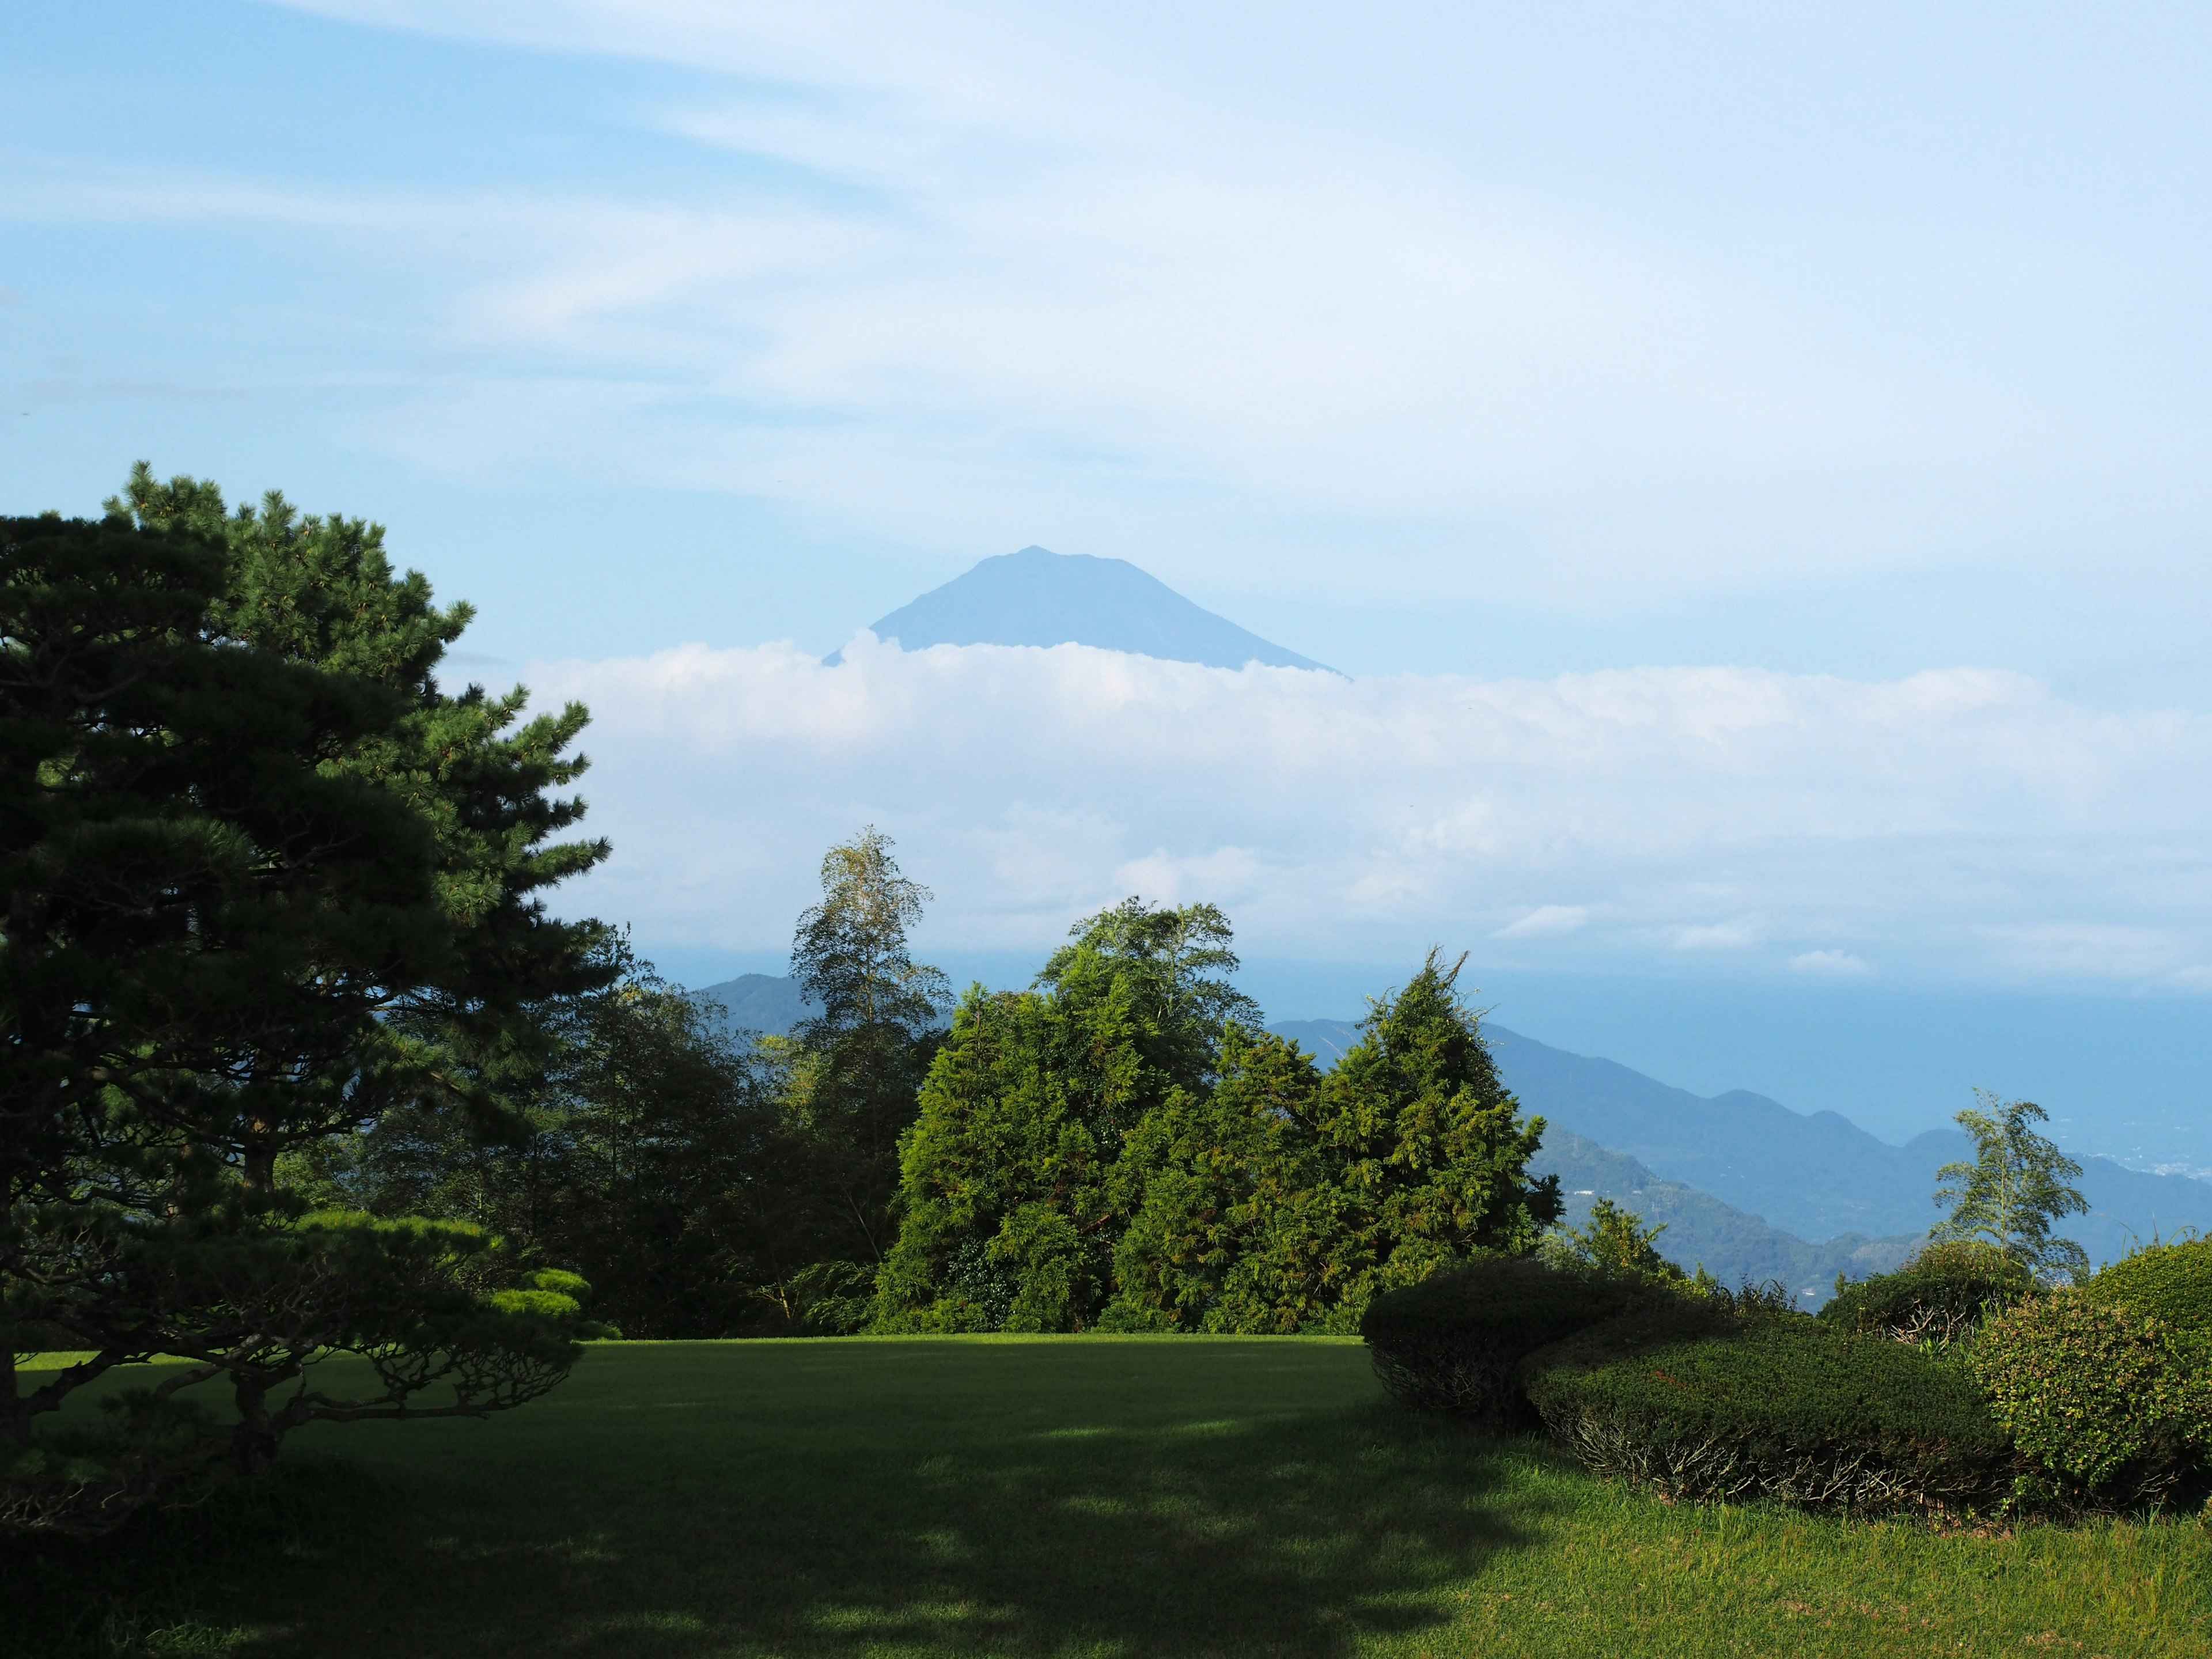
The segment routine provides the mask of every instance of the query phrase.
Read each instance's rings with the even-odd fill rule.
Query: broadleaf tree
[[[1960,1111],[1954,1121],[1974,1139],[1976,1160],[1948,1164],[1939,1170],[1936,1203],[1951,1207],[1932,1232],[1938,1240],[1978,1239],[1996,1246],[2046,1280],[2077,1281],[2088,1271],[2087,1256],[2079,1243],[2053,1235],[2053,1224],[2068,1215],[2086,1212],[2089,1206],[2081,1192],[2069,1183],[2081,1177],[2081,1168],[2030,1125],[2047,1120],[2045,1110],[2030,1101],[2005,1101],[1986,1091],[1976,1090],[1982,1108]]]
[[[821,866],[822,897],[797,921],[791,955],[793,977],[813,1012],[791,1034],[799,1053],[787,1073],[789,1102],[807,1132],[790,1146],[789,1188],[807,1201],[791,1223],[815,1242],[813,1255],[783,1287],[795,1311],[808,1322],[848,1328],[866,1316],[868,1291],[897,1230],[890,1209],[899,1183],[898,1143],[916,1113],[916,1099],[952,998],[943,972],[913,957],[909,936],[930,901],[927,889],[902,873],[890,838],[871,825],[827,851]]]

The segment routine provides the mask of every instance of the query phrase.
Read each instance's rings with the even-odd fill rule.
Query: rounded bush
[[[2008,1488],[2009,1448],[1972,1379],[1962,1369],[1891,1340],[1799,1317],[1762,1321],[1736,1334],[1664,1345],[1611,1358],[1601,1334],[1562,1344],[1551,1364],[1527,1376],[1528,1395],[1548,1428],[1595,1471],[1650,1486],[1669,1498],[1704,1501],[1769,1500],[1856,1513],[1975,1510],[1997,1503]]]
[[[1999,1313],[2034,1292],[2038,1286],[2030,1269],[2008,1253],[1979,1241],[1954,1241],[1929,1244],[1898,1271],[1844,1285],[1818,1316],[1825,1322],[1850,1332],[1886,1336],[1900,1341],[1950,1343],[1970,1334],[1990,1315]]]
[[[2198,1238],[2142,1248],[2100,1271],[2089,1282],[2087,1291],[2094,1301],[2120,1308],[2139,1317],[2158,1320],[2175,1331],[2212,1339],[2212,1239]]]
[[[2158,1504],[2199,1476],[2212,1443],[2212,1379],[2165,1324],[2077,1291],[2063,1291],[2025,1302],[1991,1323],[1977,1340],[1969,1362],[1997,1420],[2028,1465],[2016,1488],[2022,1502],[2123,1510]]]
[[[1376,1297],[1363,1315],[1360,1329],[1380,1380],[1400,1401],[1417,1408],[1447,1411],[1497,1426],[1526,1414],[1515,1368],[1529,1352],[1663,1297],[1680,1297],[1642,1278],[1528,1256],[1498,1255],[1478,1257],[1414,1285]]]

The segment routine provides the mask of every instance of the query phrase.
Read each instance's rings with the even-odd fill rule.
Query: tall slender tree
[[[917,1092],[941,1036],[940,1024],[951,1000],[943,972],[913,958],[909,938],[931,898],[927,890],[900,872],[890,838],[871,825],[826,853],[821,867],[822,900],[800,915],[790,959],[801,993],[817,1009],[793,1034],[810,1062],[793,1074],[811,1132],[811,1167],[793,1169],[792,1178],[816,1195],[812,1224],[824,1251],[799,1292],[815,1304],[846,1308],[849,1323],[861,1316],[861,1296],[896,1236],[890,1206],[898,1184],[898,1139],[914,1120]]]
[[[2006,1101],[1978,1088],[1982,1109],[1966,1109],[1954,1120],[1975,1140],[1976,1161],[1948,1163],[1939,1170],[1936,1203],[1950,1205],[1949,1212],[1933,1231],[1936,1239],[1978,1239],[1995,1245],[2045,1279],[2076,1280],[2087,1273],[2088,1258],[2078,1242],[2053,1236],[2052,1225],[2067,1215],[2087,1212],[2087,1200],[2070,1182],[2081,1177],[2081,1166],[2029,1126],[2048,1119],[2041,1106],[2024,1100]]]

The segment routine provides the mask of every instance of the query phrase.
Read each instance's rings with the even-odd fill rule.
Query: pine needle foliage
[[[286,1430],[316,1417],[475,1413],[514,1402],[566,1370],[580,1310],[568,1289],[509,1307],[495,1297],[523,1287],[488,1240],[311,1217],[276,1176],[281,1160],[401,1105],[421,1105],[489,1128],[507,1122],[551,1050],[532,1004],[591,985],[597,925],[551,920],[542,894],[605,856],[604,843],[564,839],[582,805],[556,793],[577,778],[581,707],[526,720],[524,692],[444,691],[435,670],[469,612],[436,608],[422,577],[394,575],[373,524],[301,516],[278,495],[230,515],[212,484],[155,479],[142,464],[102,520],[0,520],[0,1445],[15,1468],[40,1459],[33,1425],[112,1368],[156,1352],[186,1357],[233,1389],[238,1423],[220,1436],[235,1469],[264,1469]],[[118,1450],[108,1476],[78,1483],[76,1498],[9,1510],[18,1524],[100,1530],[163,1486],[143,1457]],[[305,1380],[319,1354],[347,1348],[387,1356],[368,1396],[325,1397]],[[14,1354],[57,1345],[91,1356],[19,1392]],[[149,1409],[130,1420],[149,1457],[182,1432],[176,1413]]]

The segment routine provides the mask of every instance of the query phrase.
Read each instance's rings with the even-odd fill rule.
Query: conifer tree
[[[590,985],[595,925],[553,921],[540,894],[604,855],[599,843],[554,841],[582,809],[553,794],[581,769],[568,755],[584,710],[521,721],[524,694],[445,693],[434,671],[469,612],[436,610],[420,575],[393,576],[373,525],[301,517],[277,496],[229,516],[212,485],[156,483],[143,465],[103,521],[0,521],[0,1524],[97,1531],[209,1461],[209,1443],[174,1397],[200,1382],[228,1385],[238,1423],[217,1436],[239,1470],[265,1468],[284,1432],[315,1417],[480,1413],[542,1393],[573,1360],[579,1281],[510,1272],[494,1241],[471,1227],[307,1214],[276,1175],[285,1156],[405,1103],[498,1125],[550,1052],[532,1005]],[[117,1421],[112,1444],[73,1462],[41,1450],[33,1425],[114,1366],[158,1352],[192,1358]],[[333,1399],[303,1382],[319,1354],[347,1349],[380,1356],[368,1394]],[[19,1392],[12,1355],[58,1346],[93,1357]]]

